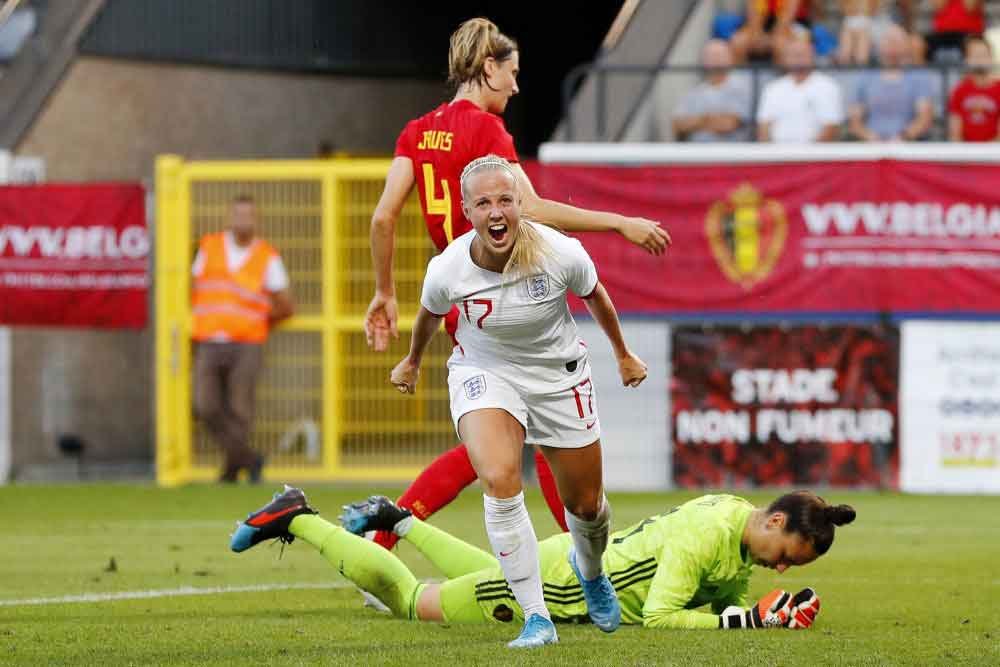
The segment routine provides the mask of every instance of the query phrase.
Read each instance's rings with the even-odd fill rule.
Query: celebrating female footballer
[[[728,495],[705,495],[614,533],[602,560],[622,601],[622,623],[655,628],[809,628],[821,606],[814,589],[807,587],[793,596],[782,590],[772,591],[751,606],[748,596],[749,582],[754,564],[783,572],[790,567],[809,564],[831,548],[836,527],[854,521],[856,511],[848,505],[831,506],[808,490],[780,496],[766,508],[756,508],[744,499]],[[376,594],[398,618],[454,623],[510,622],[524,615],[505,583],[499,563],[489,554],[417,519],[381,495],[349,506],[342,519],[346,530],[315,515],[300,489],[289,488],[239,526],[230,544],[234,551],[243,551],[266,539],[303,539],[355,584]],[[584,596],[567,560],[573,538],[561,533],[539,543],[545,598],[557,622],[585,620]],[[397,556],[357,536],[373,529],[391,529],[425,555],[448,579],[442,583],[420,584]],[[711,604],[711,612],[697,609]]]
[[[599,421],[588,355],[565,300],[568,290],[580,296],[612,345],[624,386],[637,387],[646,377],[646,365],[628,349],[612,302],[600,282],[593,263],[579,242],[552,229],[521,219],[518,180],[508,161],[493,154],[470,161],[461,174],[462,209],[474,227],[429,262],[408,355],[392,370],[390,381],[406,394],[415,392],[422,356],[441,319],[456,305],[461,309],[448,374],[452,418],[483,487],[487,533],[514,595],[525,612],[525,628],[511,646],[533,646],[558,640],[543,599],[535,533],[523,499],[521,469],[523,444],[540,446],[555,476],[575,550],[570,559],[579,576],[593,622],[607,633],[617,628],[621,616],[612,586],[600,566],[609,531],[610,511],[603,492]]]
[[[472,160],[492,152],[510,161],[522,198],[522,215],[570,231],[616,231],[632,242],[659,256],[671,241],[668,234],[655,221],[585,210],[540,198],[519,164],[513,141],[500,116],[512,96],[518,93],[519,54],[517,44],[484,18],[466,20],[451,36],[449,54],[449,80],[458,87],[453,100],[408,123],[400,135],[383,193],[372,218],[371,243],[376,276],[376,292],[366,313],[365,328],[368,345],[378,351],[385,351],[391,338],[397,338],[397,306],[392,270],[396,223],[403,205],[416,184],[429,233],[439,251],[471,228],[462,212],[459,189],[459,175],[463,167]],[[445,505],[476,478],[464,446],[460,445],[437,458],[414,482],[398,502],[424,519]],[[564,530],[563,511],[550,471],[543,458],[535,452],[540,485],[554,517]],[[447,332],[453,336],[459,313],[454,308],[445,319]],[[396,537],[382,532],[375,540],[390,549],[395,543]]]

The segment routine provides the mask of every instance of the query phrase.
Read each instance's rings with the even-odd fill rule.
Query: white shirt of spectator
[[[288,289],[290,283],[288,275],[280,256],[276,255],[267,264],[263,288],[268,292],[275,293]],[[237,271],[247,260],[256,239],[249,245],[244,247],[237,244],[231,233],[227,231],[224,235],[224,247],[228,269],[232,272]],[[192,276],[197,276],[203,268],[205,260],[200,249],[196,255],[192,267]]]
[[[841,124],[845,118],[841,92],[835,81],[830,77],[820,72],[812,72],[800,84],[790,75],[786,75],[770,83],[765,87],[757,115],[757,123],[770,123],[770,139],[776,143],[809,143],[817,140],[824,126]]]
[[[460,310],[456,337],[458,342],[448,362],[449,367],[470,366],[490,371],[526,394],[536,394],[564,390],[579,382],[577,376],[585,361],[586,353],[566,300],[567,291],[586,297],[597,287],[598,276],[593,262],[578,240],[539,224],[534,227],[549,246],[550,252],[543,262],[543,270],[515,279],[479,267],[471,259],[471,244],[477,232],[470,231],[456,239],[429,263],[424,280],[421,301],[424,308],[438,315],[446,315],[454,304]]]

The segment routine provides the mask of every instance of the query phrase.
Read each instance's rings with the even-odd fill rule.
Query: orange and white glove
[[[792,629],[802,629],[809,628],[813,623],[820,609],[820,600],[813,588],[805,588],[797,593],[792,599],[792,612],[787,626]]]
[[[792,597],[787,591],[776,589],[763,596],[751,609],[745,609],[735,606],[731,606],[725,609],[720,616],[719,627],[725,629],[750,629],[776,627],[783,627],[788,624],[793,610]]]

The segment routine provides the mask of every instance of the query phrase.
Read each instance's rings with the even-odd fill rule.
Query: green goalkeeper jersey
[[[729,605],[747,606],[747,595],[752,565],[747,551],[741,544],[742,536],[753,507],[748,501],[731,495],[709,495],[700,497],[612,534],[602,563],[617,592],[622,612],[622,623],[667,628],[718,628],[718,614]],[[540,542],[540,557],[545,601],[554,621],[583,621],[588,618],[582,591],[566,559],[572,544],[571,536],[565,533]],[[485,617],[501,619],[496,608],[500,603],[513,605],[515,615],[521,616],[500,570],[482,572],[475,586],[477,600]],[[711,613],[695,609],[711,603]]]

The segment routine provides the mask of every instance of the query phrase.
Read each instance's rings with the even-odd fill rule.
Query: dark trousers
[[[197,418],[202,421],[215,441],[224,450],[225,458],[221,481],[235,481],[239,470],[243,468],[253,473],[256,466],[259,471],[259,456],[249,445],[255,402],[255,388],[262,365],[262,345],[257,344],[204,342],[197,345],[194,364],[194,407]]]

